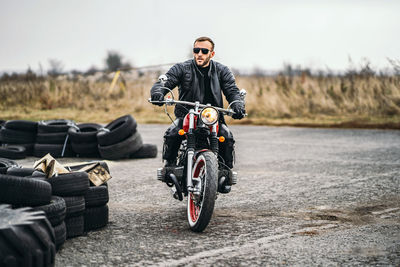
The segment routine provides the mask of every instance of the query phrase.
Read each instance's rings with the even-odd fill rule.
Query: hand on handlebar
[[[245,116],[246,112],[243,103],[239,102],[236,102],[232,104],[232,108],[235,113],[235,114],[232,115],[232,118],[241,120]]]
[[[164,95],[161,93],[155,93],[151,95],[151,101],[156,101],[151,103],[154,105],[156,105],[161,106],[165,104],[163,103],[157,102],[159,101],[163,101],[164,99]]]

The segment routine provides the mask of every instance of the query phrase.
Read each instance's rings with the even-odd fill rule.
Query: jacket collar
[[[213,73],[214,68],[214,64],[215,64],[213,60],[210,60],[210,68],[208,74],[210,78],[212,71]],[[197,72],[202,76],[203,75],[199,69],[199,68],[196,63],[194,59],[192,59],[192,66],[193,64],[196,71]]]

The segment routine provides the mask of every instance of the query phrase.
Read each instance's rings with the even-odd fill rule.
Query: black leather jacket
[[[197,78],[202,75],[193,58],[182,63],[175,64],[166,74],[168,78],[165,86],[172,90],[178,85],[179,96],[179,100],[186,101],[199,101],[201,104],[204,97],[204,84]],[[235,100],[240,100],[240,95],[239,90],[235,82],[234,76],[228,68],[222,64],[211,60],[209,74],[211,88],[215,103],[219,107],[223,107],[222,91],[229,103]],[[157,93],[161,93],[164,95],[169,91],[165,90],[162,90],[160,82],[156,82],[151,89],[151,94]],[[184,117],[187,113],[186,109],[180,105],[175,106],[175,116],[178,118]]]

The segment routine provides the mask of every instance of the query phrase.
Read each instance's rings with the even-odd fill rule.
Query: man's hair
[[[196,42],[200,42],[209,41],[211,43],[212,47],[211,51],[215,50],[214,49],[214,45],[215,47],[214,43],[211,38],[207,37],[200,37],[195,40],[193,46]]]

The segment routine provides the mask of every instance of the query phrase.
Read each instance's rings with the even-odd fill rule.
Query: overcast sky
[[[0,71],[26,70],[29,66],[37,72],[40,63],[46,71],[49,66],[49,59],[62,60],[65,70],[77,69],[85,70],[94,65],[100,68],[104,67],[104,60],[108,50],[118,51],[135,66],[141,66],[183,61],[188,58],[194,39],[200,36],[210,36],[215,42],[216,60],[232,68],[251,69],[256,66],[268,70],[280,69],[284,62],[315,69],[328,67],[335,70],[343,70],[347,68],[349,55],[357,65],[364,58],[368,58],[374,68],[383,68],[389,65],[387,58],[400,59],[400,0],[378,0],[309,1],[213,0],[193,1],[185,0],[130,0],[108,1],[70,0],[66,1],[44,0],[16,0],[12,1],[0,0]]]

